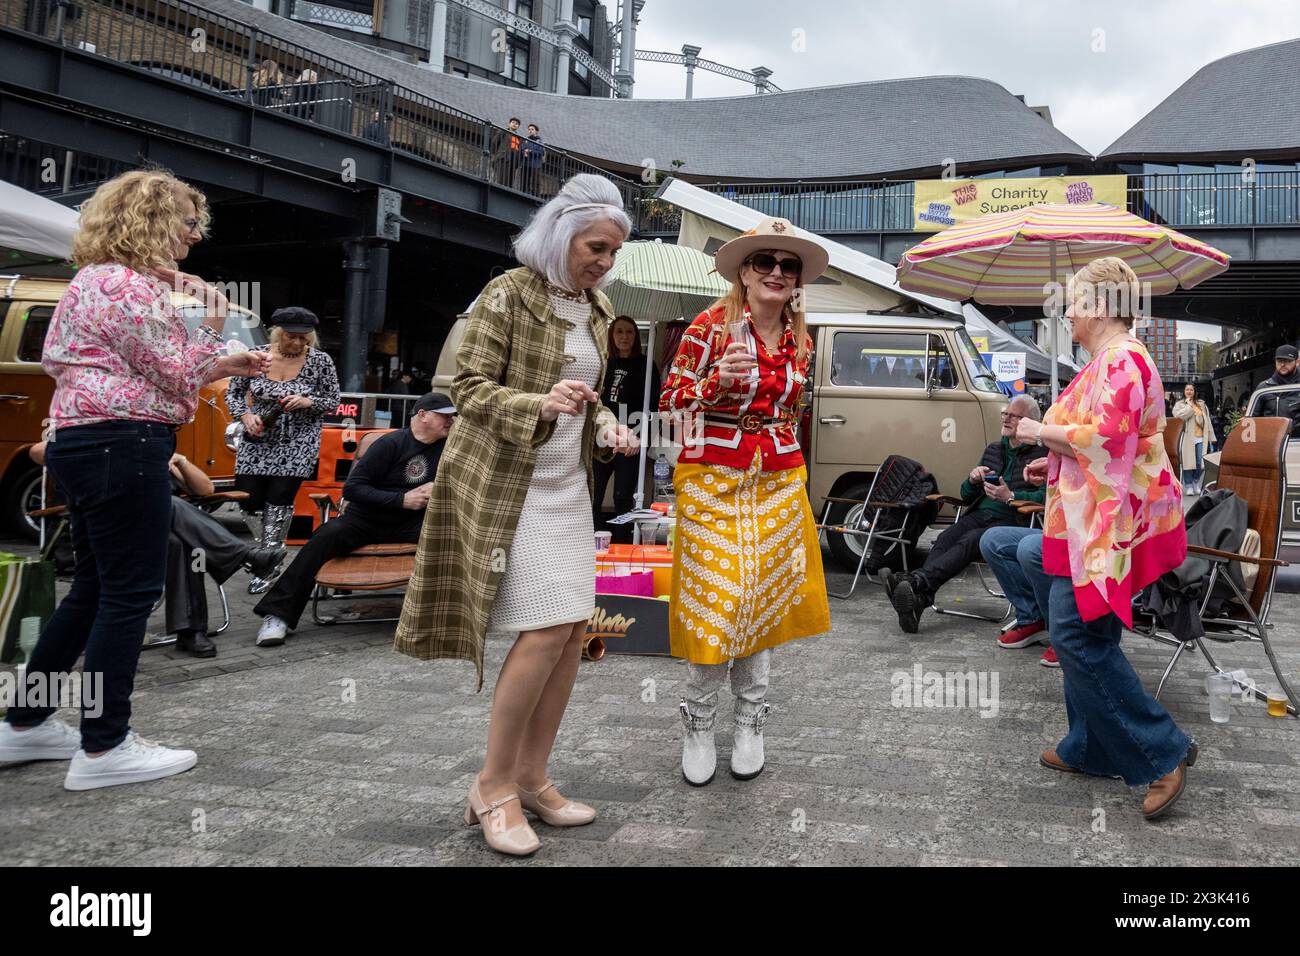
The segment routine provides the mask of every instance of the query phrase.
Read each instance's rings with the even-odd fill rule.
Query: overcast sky
[[[746,70],[761,65],[774,70],[773,82],[787,89],[916,76],[967,75],[993,80],[1032,105],[1049,105],[1056,126],[1092,153],[1099,153],[1205,64],[1231,53],[1300,36],[1300,1],[1292,0],[918,0],[646,0],[637,39],[638,49],[678,52],[686,42],[702,47],[701,57]],[[678,65],[637,62],[637,98],[679,98],[684,95],[685,71]],[[695,96],[739,96],[752,88],[740,81],[696,70]],[[793,49],[801,29],[805,52]]]
[[[784,90],[913,76],[966,75],[994,80],[1032,105],[1048,105],[1056,127],[1094,154],[1102,151],[1204,65],[1233,52],[1300,37],[1300,0],[941,0],[646,0],[637,37],[637,49],[679,52],[685,43],[702,46],[701,57],[746,70],[762,65],[774,70],[772,80]],[[686,77],[681,65],[636,63],[636,98],[682,98]],[[753,88],[742,82],[697,69],[694,96],[741,96]],[[1217,339],[1217,328],[1183,323],[1182,334]],[[614,0],[606,0],[613,17]]]

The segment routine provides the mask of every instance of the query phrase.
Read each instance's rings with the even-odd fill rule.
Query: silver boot
[[[763,729],[772,707],[765,701],[755,704],[738,698],[735,705],[735,728],[730,767],[732,776],[739,780],[749,780],[758,776],[763,769],[765,760],[764,751]]]
[[[294,509],[294,505],[276,505],[266,504],[262,512],[261,547],[283,548]],[[284,562],[281,563],[270,577],[264,578],[255,576],[251,578],[247,590],[250,595],[261,594],[268,590],[283,571]]]
[[[716,768],[716,753],[713,728],[715,715],[701,716],[691,714],[687,701],[683,699],[679,708],[685,730],[682,761],[682,772],[687,783],[697,787],[706,785],[714,779]]]

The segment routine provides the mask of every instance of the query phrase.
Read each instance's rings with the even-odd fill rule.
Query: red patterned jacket
[[[717,365],[729,341],[721,305],[698,315],[684,334],[663,385],[660,400],[660,412],[703,416],[703,429],[688,426],[681,460],[690,463],[716,464],[745,470],[753,463],[756,449],[762,452],[762,471],[776,471],[803,466],[804,461],[796,433],[798,405],[806,380],[812,340],[806,336],[805,358],[798,359],[794,332],[787,322],[777,350],[770,354],[749,320],[750,351],[758,356],[758,376],[734,382],[729,389],[721,385]]]

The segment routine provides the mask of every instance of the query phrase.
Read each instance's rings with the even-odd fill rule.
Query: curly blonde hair
[[[140,272],[175,265],[175,249],[181,210],[177,195],[185,195],[194,203],[199,233],[206,238],[210,221],[209,205],[203,193],[164,170],[148,169],[124,173],[101,185],[81,207],[79,226],[74,238],[72,260],[78,267],[115,262]]]

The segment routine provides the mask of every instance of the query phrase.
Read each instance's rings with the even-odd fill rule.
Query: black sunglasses
[[[770,274],[779,265],[783,274],[787,276],[797,277],[801,274],[802,266],[801,261],[797,258],[784,258],[779,260],[771,254],[762,253],[749,257],[745,262],[761,275]]]

